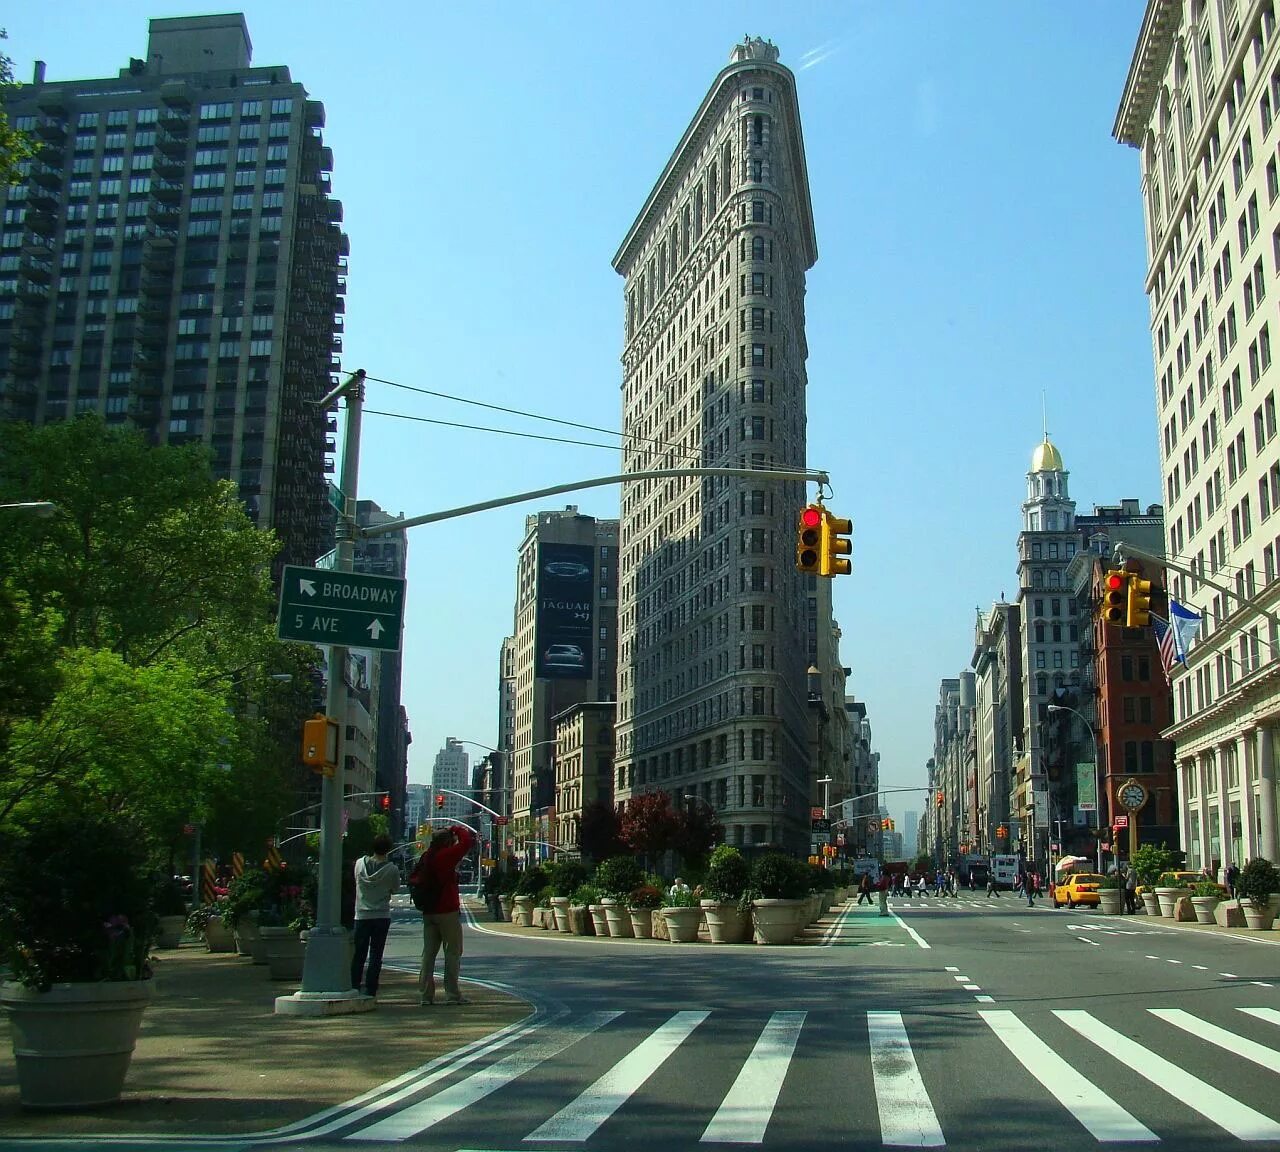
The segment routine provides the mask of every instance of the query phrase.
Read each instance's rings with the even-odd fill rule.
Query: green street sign
[[[331,507],[339,514],[345,514],[345,509],[346,495],[338,486],[331,481],[327,482],[327,491],[328,501]]]
[[[278,638],[320,644],[393,651],[400,650],[405,583],[403,579],[288,565],[283,569],[277,631]]]

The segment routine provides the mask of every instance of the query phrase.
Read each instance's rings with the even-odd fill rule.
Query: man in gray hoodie
[[[387,859],[393,843],[387,835],[380,835],[373,838],[372,854],[361,857],[354,866],[356,889],[354,947],[350,980],[354,989],[363,988],[368,995],[376,996],[385,945],[391,922],[390,900],[401,884],[399,867]]]

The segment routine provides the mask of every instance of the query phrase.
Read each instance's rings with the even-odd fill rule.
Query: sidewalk
[[[1272,928],[1256,930],[1240,927],[1223,927],[1216,924],[1206,925],[1195,922],[1179,921],[1161,916],[1151,916],[1142,911],[1136,913],[1103,917],[1107,922],[1126,923],[1139,921],[1153,927],[1176,929],[1280,945],[1280,920]],[[1100,912],[1094,911],[1091,915],[1102,916]]]
[[[321,1019],[274,1015],[274,997],[295,990],[293,982],[269,980],[266,968],[234,954],[211,954],[200,945],[191,943],[159,953],[154,997],[146,1012],[120,1103],[76,1113],[48,1114],[25,1111],[19,1106],[14,1057],[5,1014],[0,1011],[0,1132],[5,1136],[65,1137],[92,1134],[238,1134],[279,1127],[349,1100],[427,1062],[529,1015],[528,1003],[479,985],[463,983],[471,1005],[419,1008],[415,973],[385,969],[375,1011]]]

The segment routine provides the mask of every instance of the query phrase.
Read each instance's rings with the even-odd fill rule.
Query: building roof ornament
[[[1065,470],[1063,461],[1059,450],[1054,446],[1046,435],[1044,440],[1033,452],[1030,470],[1032,473],[1050,471],[1060,472]]]
[[[1113,127],[1113,138],[1132,147],[1141,147],[1175,40],[1182,13],[1182,0],[1148,0],[1136,49],[1132,59],[1123,94]]]
[[[744,35],[742,43],[735,45],[731,52],[730,63],[735,63],[748,60],[761,60],[769,62],[777,62],[779,58],[779,50],[772,42],[762,38]]]

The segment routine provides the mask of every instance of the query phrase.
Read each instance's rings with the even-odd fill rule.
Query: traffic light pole
[[[348,647],[334,644],[328,650],[326,716],[338,723],[338,745],[334,771],[323,776],[320,806],[320,847],[316,923],[307,936],[301,991],[276,998],[276,1014],[324,1016],[373,1010],[376,1000],[352,989],[347,951],[348,934],[341,922],[342,818],[344,795],[344,759],[347,706],[345,681]],[[340,483],[345,502],[344,513],[336,517],[334,571],[350,573],[353,569],[356,526],[355,522],[365,370],[359,370],[317,403],[322,413],[344,395],[348,405]]]

